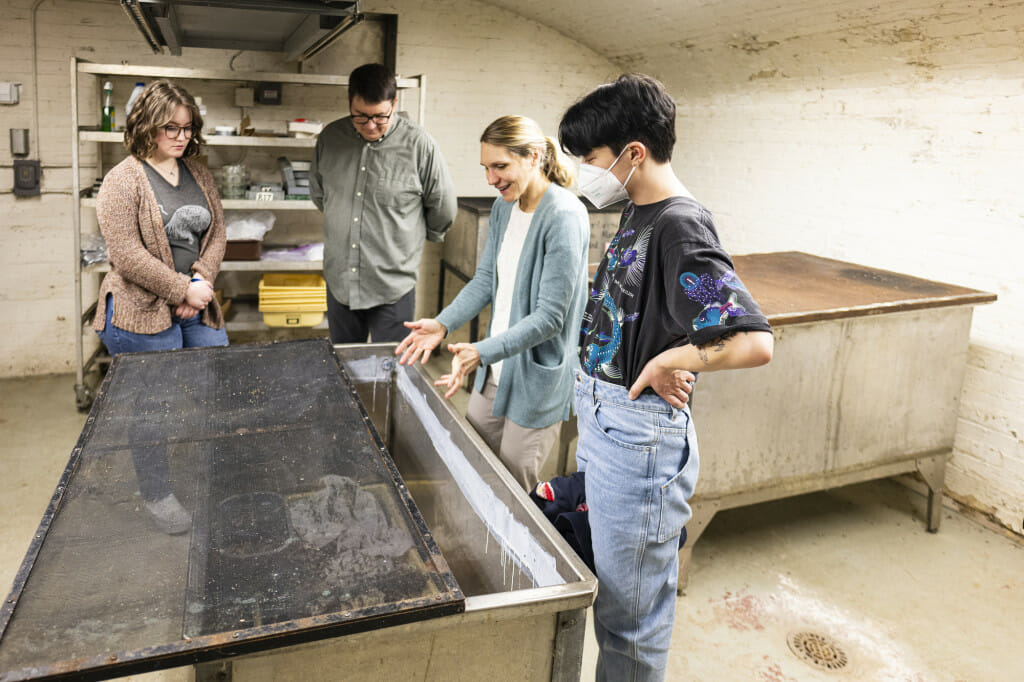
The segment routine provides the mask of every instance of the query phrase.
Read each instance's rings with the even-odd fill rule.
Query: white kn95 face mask
[[[636,168],[634,165],[625,181],[620,183],[611,170],[628,148],[623,149],[607,170],[585,163],[580,164],[578,184],[581,194],[591,202],[596,208],[601,209],[628,198],[628,194],[625,187]]]

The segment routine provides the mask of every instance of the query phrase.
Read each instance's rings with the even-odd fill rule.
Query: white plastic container
[[[145,84],[142,82],[137,82],[133,90],[130,95],[125,107],[126,120],[130,113],[135,102],[145,89]]]
[[[295,137],[311,137],[319,134],[323,128],[323,123],[318,121],[300,120],[293,120],[288,122],[288,132]]]

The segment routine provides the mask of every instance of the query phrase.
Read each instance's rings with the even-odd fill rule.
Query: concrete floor
[[[718,513],[695,547],[690,585],[685,596],[679,598],[669,673],[670,680],[787,682],[792,681],[888,680],[905,682],[954,681],[1015,682],[1024,679],[1017,647],[1024,637],[1024,542],[946,509],[939,534],[928,534],[923,527],[924,500],[916,493],[891,481],[881,481]],[[0,587],[7,592],[86,418],[75,410],[71,376],[0,380]],[[787,637],[801,631],[830,637],[848,658],[844,669],[821,672],[798,658],[788,647]],[[187,668],[128,678],[138,680],[183,682],[192,678]],[[596,647],[588,634],[583,679],[592,678]]]

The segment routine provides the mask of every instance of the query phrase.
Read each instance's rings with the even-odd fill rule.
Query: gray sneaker
[[[173,493],[155,502],[145,502],[144,506],[160,530],[165,533],[171,535],[181,534],[189,530],[191,526],[191,514],[182,506]]]

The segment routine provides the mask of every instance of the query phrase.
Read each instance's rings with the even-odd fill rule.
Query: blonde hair
[[[528,157],[536,150],[539,154],[541,171],[546,178],[562,187],[568,187],[574,182],[574,174],[570,166],[565,163],[554,139],[544,135],[538,124],[531,119],[518,115],[505,115],[490,123],[481,136],[480,142],[502,147],[512,153],[522,157]]]
[[[194,99],[184,88],[168,80],[162,79],[150,83],[136,100],[126,122],[124,137],[124,144],[131,154],[140,159],[148,158],[157,148],[155,138],[162,127],[170,123],[178,106],[185,106],[190,112],[192,119],[191,125],[193,133],[187,144],[183,156],[188,157],[198,155],[200,148],[204,141],[201,135],[203,121]]]

